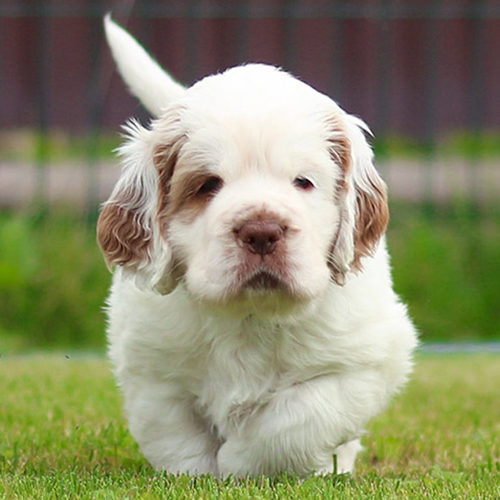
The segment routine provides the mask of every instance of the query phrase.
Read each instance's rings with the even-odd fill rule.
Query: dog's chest
[[[248,330],[233,336],[215,339],[211,348],[203,363],[202,377],[200,377],[193,388],[197,396],[197,404],[200,410],[219,430],[223,434],[228,427],[235,427],[243,424],[247,418],[259,411],[270,399],[281,383],[284,367],[278,356],[281,342],[280,332],[271,330],[263,333]]]

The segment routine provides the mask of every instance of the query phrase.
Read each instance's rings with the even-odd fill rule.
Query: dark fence
[[[500,175],[496,164],[500,154],[500,2],[496,0],[370,0],[348,1],[316,0],[133,0],[111,1],[81,0],[0,0],[0,206],[23,205],[27,201],[65,198],[90,209],[106,195],[116,173],[101,162],[106,137],[130,116],[148,117],[133,98],[129,97],[115,72],[103,37],[102,16],[110,10],[116,19],[127,27],[175,77],[187,84],[208,74],[245,61],[262,61],[282,66],[338,101],[345,109],[364,118],[380,139],[381,165],[396,196],[407,200],[436,199],[447,202],[454,197],[468,196],[476,200],[496,199],[500,190]],[[399,149],[404,156],[417,145],[418,157],[384,161],[383,151]],[[61,142],[80,145],[72,148],[69,155],[57,155]],[[443,143],[452,146],[453,155],[441,155]],[[61,162],[73,168],[62,169]],[[19,132],[28,129],[36,133]]]

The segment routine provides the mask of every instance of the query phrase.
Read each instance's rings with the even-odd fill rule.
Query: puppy
[[[98,239],[108,266],[116,268],[108,304],[109,353],[123,394],[130,431],[154,468],[177,473],[252,476],[289,472],[299,476],[352,471],[366,422],[379,413],[407,379],[417,336],[405,308],[393,291],[384,234],[388,220],[386,188],[372,164],[372,152],[365,138],[366,124],[345,112],[329,98],[275,67],[253,63],[207,77],[186,90],[169,77],[127,33],[109,19],[105,21],[108,40],[119,68],[129,87],[157,118],[146,128],[133,121],[127,125],[128,140],[121,149],[123,172],[109,200],[103,206],[98,223]]]

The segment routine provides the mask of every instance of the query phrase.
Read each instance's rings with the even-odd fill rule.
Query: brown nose
[[[261,256],[274,252],[278,242],[284,236],[284,228],[276,222],[264,221],[250,221],[243,224],[239,229],[235,230],[236,236],[240,241],[250,252],[260,254]]]

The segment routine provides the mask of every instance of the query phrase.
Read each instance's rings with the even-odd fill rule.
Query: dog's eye
[[[222,187],[223,182],[222,179],[216,176],[212,176],[207,179],[196,192],[197,196],[204,197],[208,196],[213,195],[219,191]]]
[[[308,179],[304,177],[296,177],[293,182],[294,186],[301,190],[308,191],[314,189],[314,184]]]

